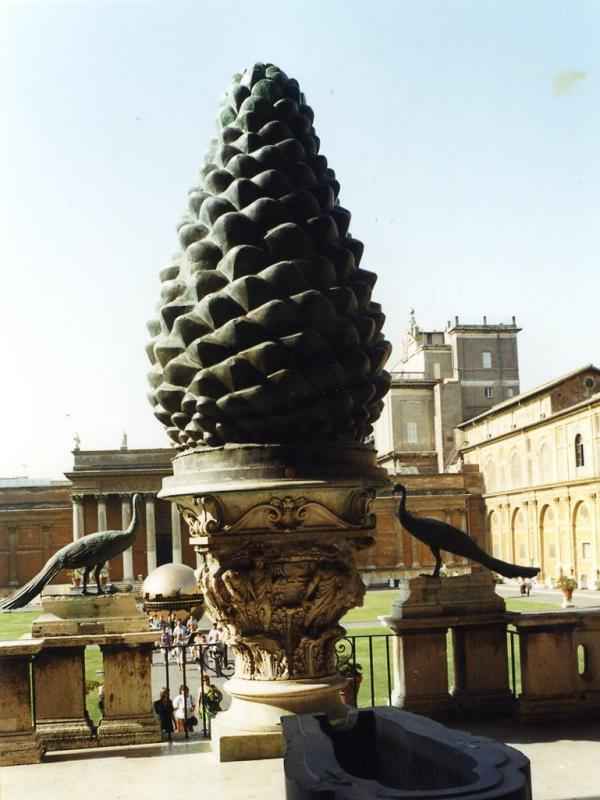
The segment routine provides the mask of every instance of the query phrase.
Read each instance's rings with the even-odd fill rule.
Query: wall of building
[[[554,389],[501,411],[490,420],[485,418],[466,427],[464,434],[468,443],[463,450],[464,463],[478,466],[483,474],[487,523],[494,554],[501,558],[542,567],[542,580],[552,585],[562,575],[574,574],[581,586],[593,587],[600,577],[600,509],[597,501],[600,496],[600,395],[551,414],[551,397],[557,393]],[[581,437],[583,464],[577,465],[576,438]],[[570,379],[568,390],[572,399],[580,397]]]
[[[72,539],[72,518],[69,483],[65,482],[55,482],[36,486],[9,486],[0,488],[0,592],[7,593],[29,581],[43,566],[51,555]],[[68,577],[61,573],[55,580],[63,583]]]

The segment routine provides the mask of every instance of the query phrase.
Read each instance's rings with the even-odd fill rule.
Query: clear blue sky
[[[522,389],[599,358],[598,354],[600,130],[600,2],[513,0],[358,2],[354,0],[282,0],[278,2],[50,2],[3,4],[0,13],[0,87],[3,111],[0,175],[2,363],[0,475],[57,476],[71,464],[72,432],[79,431],[84,448],[118,447],[124,429],[131,447],[163,446],[166,440],[146,401],[145,321],[151,317],[158,295],[158,272],[176,249],[175,225],[212,133],[218,100],[233,73],[258,60],[273,62],[298,79],[316,113],[315,123],[323,151],[342,183],[341,201],[353,214],[352,233],[367,244],[363,265],[380,275],[376,296],[387,314],[387,338],[398,344],[413,305],[420,325],[435,328],[457,313],[465,321],[508,321],[514,313],[524,329],[520,342]]]

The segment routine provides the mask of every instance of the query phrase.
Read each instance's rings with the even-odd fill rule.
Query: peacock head
[[[401,499],[406,497],[406,488],[401,484],[395,484],[392,491],[393,495],[396,496],[400,495]]]

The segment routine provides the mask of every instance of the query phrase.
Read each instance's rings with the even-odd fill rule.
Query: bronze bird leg
[[[89,577],[90,567],[85,567],[84,570],[82,582],[82,593],[83,595],[87,595],[88,593],[87,589],[87,585]]]

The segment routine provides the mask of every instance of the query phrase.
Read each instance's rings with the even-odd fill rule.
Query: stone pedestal
[[[85,747],[143,743],[160,741],[160,728],[152,712],[151,681],[151,653],[156,634],[148,631],[146,616],[138,610],[133,594],[114,594],[105,596],[89,595],[44,596],[42,600],[43,614],[32,622],[32,634],[44,636],[44,648],[35,667],[35,686],[38,699],[36,719],[39,734],[49,751]],[[105,712],[95,737],[85,706],[85,648],[88,644],[100,646],[103,652]]]
[[[403,708],[435,717],[445,717],[453,710],[477,713],[484,708],[486,713],[509,711],[515,702],[509,688],[506,636],[507,617],[503,599],[497,595],[491,574],[480,570],[473,573],[449,578],[417,577],[403,584],[398,601],[393,604],[391,616],[381,618],[398,635],[394,650],[395,655],[393,704]],[[455,686],[449,693],[447,633],[450,628],[453,639]]]
[[[62,636],[80,636],[101,635],[115,633],[138,632],[147,628],[146,618],[137,608],[134,595],[126,592],[108,595],[42,595],[42,608],[44,613],[32,622],[32,635],[45,637]]]
[[[576,651],[579,646],[583,647],[584,669],[583,673],[578,676],[579,691],[582,698],[582,704],[588,713],[595,709],[597,715],[600,711],[600,610],[587,610],[578,614],[578,625],[575,635],[574,647]]]
[[[0,645],[0,766],[36,763],[41,761],[44,749],[33,723],[34,713],[32,706],[32,692],[30,664],[32,659],[40,652],[43,642],[39,640],[2,641]]]
[[[576,613],[552,613],[548,614],[534,614],[523,617],[515,615],[514,624],[519,634],[522,690],[519,700],[518,714],[520,719],[534,721],[540,718],[560,718],[572,715],[578,709],[578,680],[576,654],[574,643],[574,630],[579,620]]]
[[[85,647],[80,645],[52,647],[50,639],[45,644],[45,648],[36,659],[34,670],[34,677],[36,704],[36,725],[39,736],[47,750],[75,749],[89,747],[94,745],[92,725],[87,713],[85,699],[85,664],[84,659]]]
[[[152,654],[153,644],[156,634],[151,633],[126,634],[121,637],[109,636],[99,643],[103,654],[104,686],[104,714],[98,729],[98,746],[116,746],[134,744],[142,744],[161,741],[160,725],[152,710],[151,676]]]
[[[338,693],[344,682],[336,674],[335,642],[344,632],[337,622],[351,608],[361,604],[365,589],[353,559],[355,549],[371,545],[376,522],[369,509],[376,487],[385,481],[385,474],[375,466],[374,451],[362,445],[337,446],[321,444],[317,447],[235,445],[184,453],[173,459],[173,477],[165,479],[160,496],[177,504],[191,531],[191,541],[201,559],[200,584],[208,614],[222,625],[236,658],[235,675],[226,687],[232,696],[231,708],[213,722],[214,747],[221,761],[281,756],[283,743],[280,718],[284,714],[323,711],[340,718],[348,712]]]

